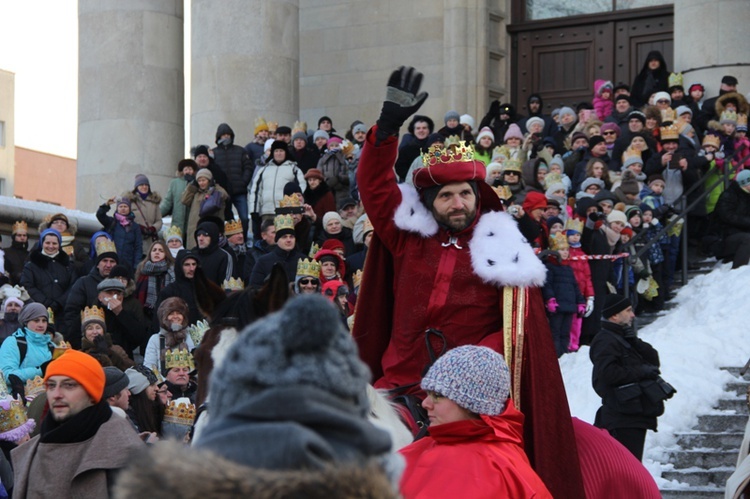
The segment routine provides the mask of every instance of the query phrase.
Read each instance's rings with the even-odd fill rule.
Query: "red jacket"
[[[538,475],[534,472],[524,451],[522,434],[524,418],[509,399],[505,412],[497,416],[481,416],[482,420],[467,420],[430,427],[430,435],[413,443],[400,451],[406,460],[406,468],[401,481],[401,492],[406,499],[447,497],[456,498],[553,498]]]
[[[591,277],[589,262],[588,260],[576,260],[572,257],[579,256],[586,256],[586,254],[581,247],[577,248],[569,247],[570,257],[567,261],[567,264],[573,269],[575,277],[581,292],[585,298],[592,297],[594,296],[594,292]]]

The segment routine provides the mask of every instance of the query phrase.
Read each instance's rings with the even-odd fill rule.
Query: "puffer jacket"
[[[144,200],[137,191],[130,191],[122,194],[122,197],[131,200],[131,210],[134,215],[136,223],[141,227],[143,254],[147,253],[152,242],[158,240],[160,231],[162,227],[162,217],[160,207],[162,200],[162,196],[158,193],[151,190]]]
[[[273,161],[259,168],[252,183],[248,188],[248,212],[262,215],[273,215],[280,201],[284,195],[284,186],[288,183],[297,183],[301,188],[306,185],[303,171],[293,162],[288,160],[277,166]]]
[[[37,247],[31,252],[29,260],[25,265],[21,275],[20,283],[27,290],[33,301],[40,303],[47,307],[51,308],[57,317],[62,317],[62,315],[69,291],[76,279],[75,271],[70,258],[65,252],[61,251],[53,258],[43,255],[41,249]]]
[[[553,298],[557,301],[558,306],[557,313],[577,313],[577,305],[585,303],[585,299],[580,290],[572,268],[566,264],[558,262],[556,258],[550,257],[546,263],[547,273],[547,277],[543,289],[543,294],[545,302]]]
[[[253,174],[253,163],[247,151],[242,147],[234,144],[235,135],[231,127],[225,123],[221,123],[217,129],[216,136],[217,147],[212,150],[214,161],[222,170],[227,175],[227,191],[230,196],[242,194],[245,192]],[[219,144],[220,137],[225,134],[231,135],[231,142],[228,144]]]

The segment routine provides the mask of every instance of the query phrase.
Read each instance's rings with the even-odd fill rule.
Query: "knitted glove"
[[[594,300],[595,302],[594,296],[588,296],[587,299],[585,306],[584,317],[589,317],[593,311],[594,307]]]
[[[423,75],[411,67],[402,66],[391,74],[387,85],[386,98],[382,107],[380,116],[377,122],[378,128],[376,137],[378,143],[388,137],[398,135],[400,128],[406,120],[417,111],[428,97],[426,92],[418,93]]]
[[[109,354],[109,347],[106,338],[102,335],[100,335],[95,338],[93,342],[95,346],[96,351],[100,352],[104,354]]]
[[[550,298],[546,303],[546,307],[548,312],[550,313],[554,313],[556,312],[558,308],[558,304],[555,298]]]

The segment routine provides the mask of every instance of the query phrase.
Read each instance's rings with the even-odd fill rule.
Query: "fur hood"
[[[727,101],[733,101],[737,103],[737,114],[750,114],[750,105],[745,97],[741,94],[737,92],[728,92],[717,98],[715,105],[716,114],[719,118],[725,109]]]
[[[515,220],[507,213],[490,211],[481,215],[475,227],[469,245],[474,273],[487,283],[497,286],[543,286],[546,276],[546,270],[543,263],[538,259],[529,243],[522,235]],[[406,184],[399,184],[403,200],[395,212],[394,219],[396,226],[405,231],[414,233],[424,238],[435,236],[438,232],[439,227],[433,216],[421,202],[416,189]]]
[[[148,497],[153,499],[196,498],[227,499],[241,497],[252,497],[256,499],[277,499],[303,497],[310,499],[365,498],[389,499],[398,497],[387,478],[376,465],[360,468],[341,466],[309,471],[276,471],[246,467],[224,459],[210,452],[187,447],[175,442],[160,442],[138,458],[130,460],[132,464],[121,472],[114,490],[114,498],[119,499]]]
[[[66,252],[61,250],[54,258],[50,258],[42,254],[42,250],[37,245],[29,254],[29,260],[33,263],[41,268],[46,269],[50,261],[52,260],[56,261],[62,265],[66,267],[70,264],[70,259]]]
[[[42,232],[50,227],[50,217],[48,216],[43,219],[38,228],[38,232],[41,234]],[[77,232],[77,225],[71,222],[69,217],[68,220],[68,230],[66,231],[69,235],[74,236]]]
[[[161,202],[162,198],[160,194],[152,190],[148,194],[145,199],[142,199],[136,190],[129,191],[122,193],[121,197],[128,199],[133,203],[140,201],[150,202],[158,204]]]

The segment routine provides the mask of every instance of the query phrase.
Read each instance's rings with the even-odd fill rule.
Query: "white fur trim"
[[[214,363],[214,369],[218,368],[223,362],[230,348],[239,337],[239,332],[233,327],[232,327],[221,330],[219,342],[214,347],[211,352],[211,356]]]
[[[410,232],[416,233],[424,237],[430,237],[437,234],[439,227],[431,212],[423,205],[415,188],[407,184],[398,184],[402,197],[402,201],[397,208],[394,214],[394,221],[396,226],[400,229]]]
[[[490,212],[481,216],[475,228],[472,240],[468,243],[471,254],[473,271],[484,281],[497,286],[543,286],[546,276],[546,269],[543,263],[538,259],[533,250],[518,228],[515,220],[505,212]]]

